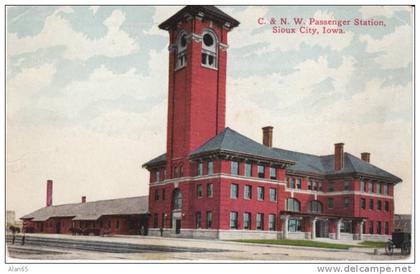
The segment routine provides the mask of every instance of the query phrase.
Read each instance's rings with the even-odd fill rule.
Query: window
[[[256,229],[258,230],[262,230],[264,229],[263,225],[264,227],[264,214],[260,213],[257,213],[256,216]]]
[[[252,167],[251,163],[245,163],[245,176],[250,177],[252,176]]]
[[[350,202],[349,197],[344,197],[343,203],[343,207],[346,208],[348,208],[350,204]]]
[[[377,224],[377,230],[376,228],[377,234],[382,234],[382,225],[380,221],[378,221]]]
[[[378,183],[378,193],[381,194],[383,193],[383,184],[379,183]]]
[[[231,198],[233,199],[237,199],[238,197],[238,188],[239,188],[238,184],[231,184]]]
[[[185,32],[181,32],[178,36],[176,46],[177,44],[177,54],[176,65],[176,69],[178,69],[182,68],[186,66],[187,58],[186,50],[187,48],[187,36]]]
[[[211,32],[207,30],[203,33],[202,46],[202,65],[206,67],[218,68],[217,67],[217,43],[215,35]]]
[[[327,205],[329,209],[333,209],[334,207],[334,199],[332,198],[328,198],[327,203]]]
[[[160,180],[160,171],[156,171],[156,181],[159,182]]]
[[[153,216],[153,224],[154,228],[157,228],[158,226],[158,215],[156,212]],[[109,220],[108,225],[109,229],[111,227],[111,223]]]
[[[174,190],[173,195],[173,209],[181,209],[182,207],[182,196],[181,192],[179,188],[178,188]]]
[[[275,214],[269,214],[268,217],[269,217],[268,220],[268,227],[270,231],[275,231],[276,229],[276,218]]]
[[[381,200],[377,200],[377,210],[380,210],[378,211],[382,210],[382,201]]]
[[[389,194],[388,191],[388,184],[385,183],[384,186],[384,193],[383,191],[384,195],[388,195]]]
[[[199,162],[201,163],[198,163],[197,170],[197,175],[199,176],[203,175],[203,163]]]
[[[165,200],[165,189],[162,189],[162,200]]]
[[[213,161],[210,161],[207,163],[208,175],[213,175],[214,171]]]
[[[375,200],[371,199],[369,201],[369,208],[370,210],[374,210],[374,201]]]
[[[277,179],[276,172],[276,168],[272,167],[270,167],[270,179],[275,180]]]
[[[213,197],[213,185],[212,183],[208,183],[207,186],[207,197],[209,198]]]
[[[203,185],[199,184],[197,186],[197,197],[200,198],[202,197],[202,186]]]
[[[270,188],[269,191],[270,201],[274,201],[273,202],[277,201],[277,189],[273,188]]]
[[[244,212],[243,219],[243,228],[246,230],[250,230],[251,228],[251,213],[247,212],[245,214]]]
[[[289,188],[290,188],[294,189],[295,187],[295,179],[293,178],[289,178]]]
[[[154,197],[156,201],[160,199],[159,190],[157,190],[159,189],[155,190],[155,196]]]
[[[384,224],[384,232],[385,234],[389,234],[389,224],[390,223],[386,222]]]
[[[196,212],[196,228],[201,228],[201,212]]]
[[[389,203],[390,202],[386,201],[384,203],[384,210],[388,212],[389,210]]]
[[[313,213],[322,213],[323,209],[322,208],[322,203],[316,200],[314,200],[310,202],[310,212]]]
[[[259,164],[257,168],[258,172],[258,177],[260,178],[264,178],[264,166],[260,165]]]
[[[232,161],[231,164],[231,174],[234,175],[239,175],[239,163],[235,161]]]
[[[366,199],[365,198],[361,198],[360,201],[360,208],[362,209],[366,209]]]
[[[373,193],[373,183],[369,182],[368,185],[368,191],[369,193]]]
[[[302,220],[300,219],[290,219],[288,223],[288,231],[291,232],[297,232],[302,231]]]
[[[233,229],[237,229],[238,227],[238,212],[230,212],[230,228]]]
[[[329,182],[328,185],[328,192],[333,192],[334,190],[334,186],[333,182]]]
[[[175,166],[174,169],[174,176],[176,179],[179,175],[179,168]]]
[[[344,181],[343,186],[344,191],[349,191],[350,189],[350,181]]]
[[[302,188],[301,181],[301,180],[302,179],[298,178],[296,180],[296,187],[297,189],[301,189]]]
[[[207,211],[206,214],[206,228],[211,228],[212,226],[212,213],[211,211]]]
[[[322,182],[319,182],[318,185],[318,189],[319,191],[323,191],[323,187]]]
[[[118,219],[116,222],[116,229],[119,230],[120,228],[120,223]]]
[[[252,199],[252,186],[250,185],[245,185],[244,190],[244,199]]]
[[[374,233],[374,226],[373,221],[370,221],[369,224],[369,233],[372,234]]]
[[[365,192],[365,183],[362,179],[360,182],[360,190],[361,192]]]
[[[261,187],[257,187],[257,199],[260,200],[264,200],[264,187],[259,186]]]
[[[183,177],[183,165],[180,165],[179,170],[179,176],[182,177]]]
[[[287,201],[287,210],[290,211],[299,212],[300,210],[300,202],[297,200],[292,198],[288,198]]]
[[[343,221],[340,226],[340,232],[347,233],[352,233],[352,222],[350,221]]]
[[[312,190],[313,188],[313,182],[311,179],[308,183],[308,190]]]

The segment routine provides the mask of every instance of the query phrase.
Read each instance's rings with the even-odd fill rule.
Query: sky
[[[168,78],[168,33],[157,26],[182,7],[176,6],[76,6],[7,7],[6,126],[6,163],[7,209],[16,211],[18,217],[44,206],[47,179],[54,180],[53,204],[79,202],[83,195],[90,201],[148,194],[148,172],[140,166],[152,158],[165,152]],[[222,10],[242,23],[229,33],[226,125],[257,141],[261,141],[261,126],[274,125],[273,146],[320,155],[333,154],[334,143],[343,142],[345,151],[359,157],[361,152],[371,152],[371,163],[401,177],[404,181],[397,185],[395,197],[396,213],[410,213],[412,205],[413,101],[412,9],[405,7],[365,7],[221,6]],[[260,17],[339,19],[370,18],[385,21],[386,27],[346,27],[342,35],[289,35],[273,34],[270,26],[256,23]]]

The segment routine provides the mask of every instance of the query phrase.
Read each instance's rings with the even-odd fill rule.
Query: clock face
[[[208,33],[204,35],[203,38],[204,43],[207,47],[211,47],[214,43],[214,41],[213,37],[209,34]]]

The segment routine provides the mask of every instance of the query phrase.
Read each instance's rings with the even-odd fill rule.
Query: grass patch
[[[386,242],[374,241],[364,241],[360,243],[359,244],[360,247],[373,248],[385,248]]]
[[[233,240],[231,241],[237,242],[250,243],[263,244],[284,245],[295,246],[312,247],[323,248],[340,249],[345,250],[355,246],[355,245],[332,243],[321,242],[309,240],[303,240],[281,239],[276,240],[264,239],[247,239],[245,240]]]

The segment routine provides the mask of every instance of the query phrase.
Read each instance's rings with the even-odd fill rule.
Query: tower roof
[[[222,24],[229,23],[231,28],[238,26],[240,22],[214,6],[206,5],[188,5],[179,11],[159,25],[159,29],[169,30],[174,26],[187,15],[196,16],[201,16],[205,19],[209,19]]]

